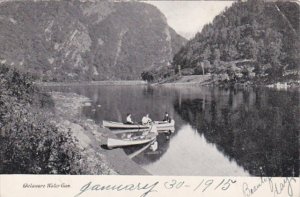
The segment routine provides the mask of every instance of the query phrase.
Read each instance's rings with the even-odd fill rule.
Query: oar
[[[133,158],[141,153],[145,150],[150,146],[151,146],[151,144],[157,139],[155,139],[150,142],[144,147],[143,147],[135,152],[128,155],[130,159],[131,158],[132,159]]]

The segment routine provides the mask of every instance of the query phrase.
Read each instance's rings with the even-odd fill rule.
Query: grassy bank
[[[61,126],[57,126],[57,122],[59,122],[53,114],[54,103],[49,94],[40,92],[38,88],[34,85],[31,77],[26,73],[21,73],[13,68],[8,67],[4,65],[0,65],[0,155],[1,159],[0,166],[0,173],[3,174],[92,174],[108,174],[109,172],[102,164],[101,157],[98,162],[91,165],[90,159],[84,152],[84,148],[72,134],[71,129]]]

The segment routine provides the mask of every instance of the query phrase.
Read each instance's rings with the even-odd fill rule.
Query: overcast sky
[[[170,26],[178,33],[186,38],[190,39],[199,31],[201,31],[202,27],[207,23],[212,21],[215,16],[225,9],[225,7],[230,7],[233,1],[146,1],[146,2],[156,6],[166,17]]]

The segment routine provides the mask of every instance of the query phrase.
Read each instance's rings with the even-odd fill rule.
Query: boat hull
[[[139,129],[148,129],[152,126],[150,125],[144,125],[136,124],[130,125],[132,124],[126,124],[118,122],[108,121],[103,121],[103,126],[110,129],[135,129],[137,133],[138,131],[139,133]],[[174,130],[175,122],[173,119],[171,122],[157,121],[155,121],[153,122],[156,127],[158,131],[173,130]]]
[[[115,134],[130,133],[142,132],[146,132],[149,131],[150,128],[146,128],[148,129],[115,129],[111,131]]]
[[[140,136],[135,139],[130,138],[126,139],[112,138],[108,138],[107,141],[107,147],[111,149],[111,148],[122,147],[137,145],[145,144],[154,141],[156,138],[157,134],[151,133],[145,136]]]
[[[103,124],[103,126],[107,128],[114,129],[145,129],[149,128],[149,125],[132,124],[126,124],[118,122],[109,121],[105,121],[104,119]]]

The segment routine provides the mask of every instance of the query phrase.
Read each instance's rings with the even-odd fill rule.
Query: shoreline
[[[113,86],[128,85],[147,85],[148,83],[144,81],[140,80],[124,80],[120,81],[83,81],[65,82],[35,82],[34,84],[37,86],[49,86],[53,87],[60,86],[77,86],[94,85],[103,85],[107,86],[109,85]]]
[[[83,154],[85,154],[91,165],[87,173],[93,175],[98,174],[96,169],[100,163],[103,170],[103,175],[150,175],[150,173],[148,172],[129,158],[122,149],[118,148],[118,149],[107,150],[100,145],[105,145],[106,138],[113,134],[107,129],[102,127],[94,122],[93,120],[80,117],[81,109],[85,104],[90,102],[90,99],[84,96],[73,93],[49,92],[55,103],[55,115],[58,120],[56,124],[65,130],[70,130],[73,136],[77,138],[81,149],[84,150]]]
[[[99,86],[141,86],[139,87],[147,86],[154,87],[175,88],[196,87],[208,87],[229,88],[266,88],[271,90],[282,91],[300,91],[300,85],[288,85],[280,83],[268,84],[270,85],[256,84],[241,83],[231,84],[220,84],[195,82],[189,81],[191,82],[178,82],[156,83],[142,83],[138,84],[122,82],[116,83],[102,83],[102,82],[98,84],[96,83],[86,83],[82,84],[78,83],[65,83],[61,82],[57,83],[55,82],[51,82],[51,84],[46,83],[48,84],[42,83],[36,84],[36,86],[41,88],[46,87],[44,88],[51,87],[62,87],[83,86],[94,86],[92,85]]]
[[[273,83],[267,84],[256,84],[250,81],[243,83],[236,83],[234,84],[212,81],[211,75],[187,75],[189,76],[184,76],[180,79],[175,81],[169,82],[167,81],[162,83],[158,82],[154,83],[149,83],[145,81],[141,80],[131,80],[109,81],[85,81],[63,82],[34,82],[35,85],[39,87],[47,87],[70,86],[94,86],[92,85],[99,86],[147,86],[160,87],[158,86],[165,87],[174,87],[178,86],[179,87],[192,86],[196,87],[205,86],[228,87],[232,86],[235,87],[263,87],[278,90],[289,90],[293,89],[300,88],[300,81],[295,81],[299,84],[291,84],[280,82]]]
[[[214,79],[212,75],[208,74],[206,75],[189,75],[183,76],[179,79],[175,81],[170,82],[166,81],[162,83],[158,83],[160,82],[149,84],[152,86],[173,87],[198,86],[206,86],[227,87],[263,87],[278,90],[288,90],[295,89],[300,87],[300,80],[296,81],[284,82],[273,82],[268,84],[258,83],[252,81],[238,82],[234,83],[218,81],[219,80]]]

